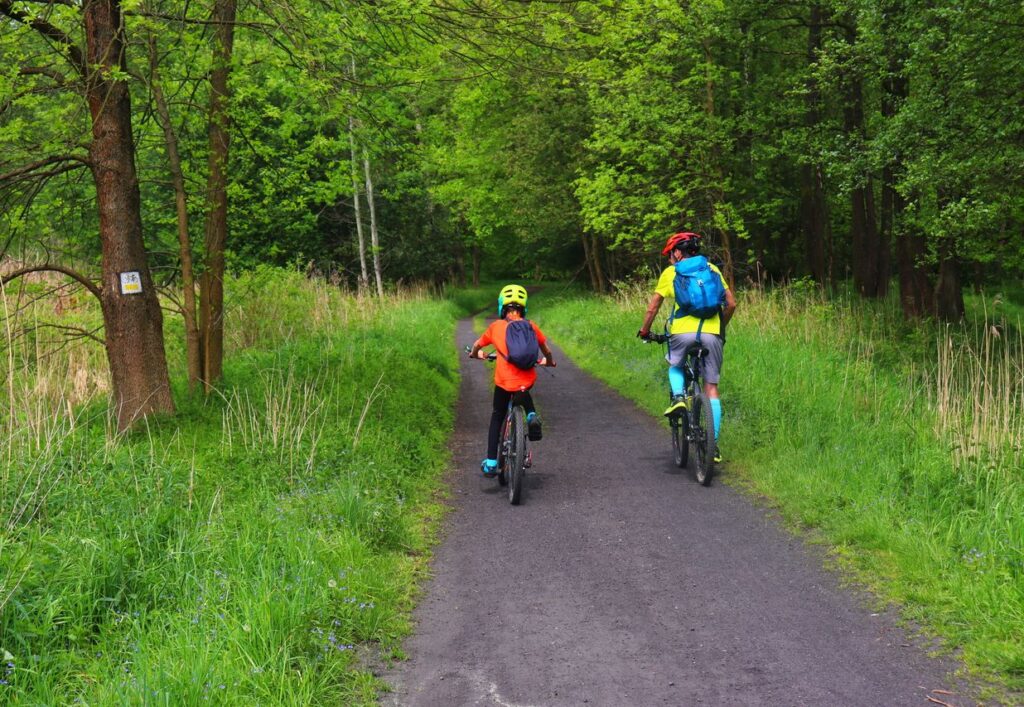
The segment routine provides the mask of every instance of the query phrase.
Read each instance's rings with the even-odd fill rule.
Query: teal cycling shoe
[[[481,463],[481,471],[484,476],[491,477],[498,475],[498,464],[497,460],[491,459],[484,459]]]
[[[537,441],[542,439],[542,427],[540,419],[536,412],[532,412],[528,414],[527,419],[528,439],[532,441]]]

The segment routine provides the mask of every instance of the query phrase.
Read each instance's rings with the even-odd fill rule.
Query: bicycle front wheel
[[[697,481],[705,486],[710,486],[714,473],[714,459],[716,452],[716,442],[714,434],[713,414],[708,397],[703,392],[692,398],[693,407],[690,413],[691,436],[695,446],[695,476]]]
[[[526,430],[525,413],[523,407],[517,405],[513,410],[509,433],[509,444],[506,468],[508,476],[508,496],[510,504],[515,505],[520,504],[526,455]]]
[[[685,415],[677,415],[670,418],[670,426],[671,430],[674,461],[677,467],[682,468],[686,467],[688,459],[689,444],[686,431],[686,419]]]

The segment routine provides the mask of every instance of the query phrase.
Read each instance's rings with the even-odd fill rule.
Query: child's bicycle
[[[519,393],[514,393],[510,398],[498,446],[498,471],[497,478],[499,485],[507,487],[509,504],[518,506],[522,497],[522,484],[526,469],[532,467],[532,454],[528,448],[526,414]],[[493,362],[497,358],[497,353],[491,352],[486,356],[486,360]],[[547,361],[542,358],[537,365],[548,365]],[[468,346],[464,349],[468,352],[472,349]]]
[[[708,397],[704,391],[704,359],[709,354],[706,348],[695,342],[685,348],[681,367],[684,373],[685,410],[669,416],[675,465],[681,468],[687,467],[690,444],[694,446],[694,472],[696,480],[704,486],[709,486],[715,471],[716,442],[714,432],[713,414]],[[660,334],[649,334],[645,341],[667,344],[669,336]],[[670,401],[673,392],[669,389]]]

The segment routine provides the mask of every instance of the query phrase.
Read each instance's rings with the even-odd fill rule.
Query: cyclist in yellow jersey
[[[716,441],[719,435],[721,418],[721,406],[718,389],[723,358],[724,336],[725,327],[735,311],[737,306],[735,298],[717,267],[709,264],[711,269],[721,278],[725,292],[725,302],[720,313],[703,320],[693,316],[670,316],[669,341],[669,352],[666,357],[669,364],[668,376],[673,396],[670,407],[665,411],[665,415],[675,414],[684,407],[684,376],[681,367],[683,351],[700,336],[701,344],[708,349],[704,372],[705,392],[709,399],[713,414]],[[679,232],[669,237],[661,254],[669,257],[669,266],[662,272],[649,304],[638,336],[645,338],[649,335],[651,326],[664,300],[669,299],[675,315],[676,308],[674,282],[676,274],[675,264],[687,258],[696,257],[700,254],[701,237],[697,234],[688,232]],[[715,462],[721,461],[718,451]]]

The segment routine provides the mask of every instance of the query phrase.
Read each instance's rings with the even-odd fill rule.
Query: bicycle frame
[[[672,430],[674,454],[676,465],[681,468],[687,466],[690,445],[694,444],[697,453],[695,473],[698,481],[704,485],[709,485],[714,471],[713,457],[715,453],[712,415],[709,400],[704,391],[704,361],[709,352],[707,348],[694,341],[684,351],[680,364],[684,377],[685,413],[669,416],[669,423]],[[651,334],[649,340],[669,346],[670,337],[666,335]],[[673,398],[673,392],[669,386],[669,399]]]
[[[532,466],[532,456],[527,444],[526,421],[526,411],[521,399],[527,390],[514,391],[510,396],[498,446],[498,472],[497,477],[499,485],[508,487],[508,497],[510,504],[517,505],[521,502],[522,480],[526,470]],[[486,360],[493,362],[498,356],[492,352],[486,356]],[[471,352],[471,347],[466,347],[467,352]]]

